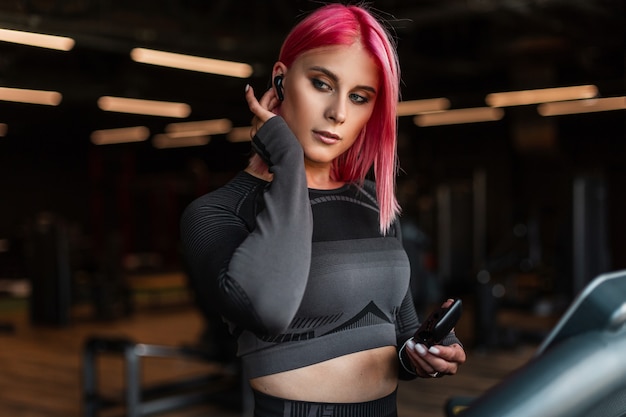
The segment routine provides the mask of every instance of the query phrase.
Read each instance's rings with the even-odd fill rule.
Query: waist
[[[366,402],[352,403],[338,403],[320,402],[298,401],[288,400],[264,394],[253,390],[255,405],[254,413],[255,417],[263,417],[288,416],[295,417],[326,416],[359,417],[397,417],[397,395],[396,391],[382,398]]]
[[[250,385],[256,391],[272,396],[291,400],[304,401],[343,403],[366,402],[384,397],[394,392],[397,387],[397,355],[395,346],[387,346],[353,353],[311,365],[283,372],[250,379]]]

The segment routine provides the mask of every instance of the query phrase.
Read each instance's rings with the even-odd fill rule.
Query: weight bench
[[[102,337],[91,337],[85,341],[82,357],[82,416],[87,417],[96,417],[101,410],[117,407],[125,407],[127,417],[142,417],[150,414],[161,413],[193,405],[224,400],[226,390],[230,392],[241,388],[241,384],[235,372],[224,370],[181,381],[166,382],[149,386],[143,386],[141,373],[142,369],[142,358],[150,357],[171,358],[180,358],[198,361],[207,361],[208,359],[203,351],[191,348],[138,343],[126,338]],[[102,354],[121,355],[124,363],[124,394],[116,398],[106,397],[99,392],[97,357]]]

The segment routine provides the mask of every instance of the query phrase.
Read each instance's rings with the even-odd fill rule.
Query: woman
[[[398,379],[454,374],[466,355],[453,333],[440,344],[429,349],[410,340],[418,325],[409,291],[409,264],[401,243],[397,218],[399,209],[394,194],[396,167],[396,105],[398,100],[399,70],[394,46],[382,25],[363,7],[332,4],[319,8],[301,22],[288,34],[273,69],[273,87],[257,100],[251,87],[246,86],[245,97],[254,116],[251,137],[255,154],[247,168],[225,186],[194,201],[184,212],[181,222],[183,248],[189,272],[201,296],[218,309],[238,339],[238,355],[254,393],[256,417],[331,415],[369,417],[396,416],[396,392]],[[364,179],[372,168],[376,182]]]

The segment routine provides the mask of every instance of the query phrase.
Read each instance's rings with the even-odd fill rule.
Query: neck
[[[331,175],[331,164],[318,165],[310,164],[305,161],[305,172],[308,188],[324,190],[325,189],[335,189],[343,186],[346,182],[334,180]],[[266,164],[257,156],[250,159],[249,165],[245,168],[246,172],[255,177],[271,182],[273,178],[273,174],[269,172]]]
[[[305,172],[307,180],[307,184],[309,188],[318,189],[333,189],[341,187],[345,182],[335,180],[331,175],[331,164],[326,164],[323,166],[314,166],[305,162]]]

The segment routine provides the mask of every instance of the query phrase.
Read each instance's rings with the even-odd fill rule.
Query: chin
[[[325,157],[317,155],[305,155],[306,160],[315,164],[332,164],[332,163],[336,157]]]

